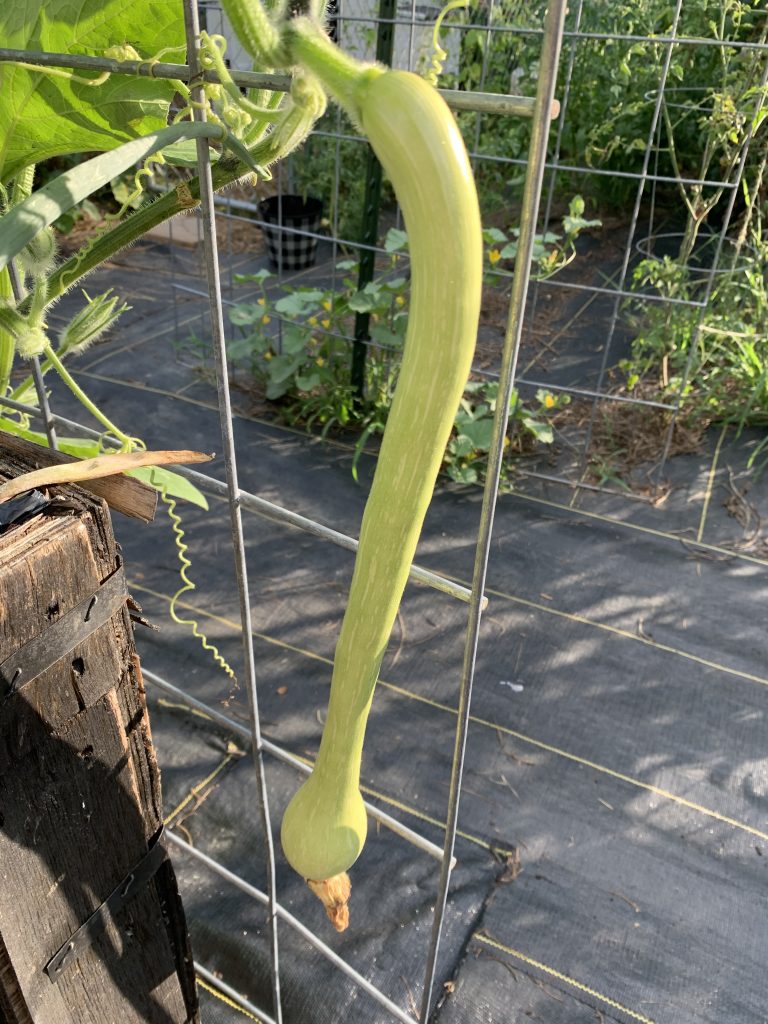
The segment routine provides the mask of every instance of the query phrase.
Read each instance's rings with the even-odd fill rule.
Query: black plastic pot
[[[275,269],[286,271],[302,270],[314,265],[316,259],[317,239],[316,235],[321,225],[323,206],[320,200],[312,197],[304,198],[297,195],[277,195],[262,201],[259,205],[260,218],[265,222],[262,228],[266,242],[269,259]]]

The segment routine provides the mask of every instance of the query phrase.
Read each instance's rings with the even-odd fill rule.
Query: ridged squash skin
[[[336,649],[328,711],[315,769],[287,807],[280,837],[287,860],[301,876],[315,880],[326,879],[347,870],[358,857],[366,838],[367,818],[359,788],[361,758],[366,725],[377,678],[474,353],[482,287],[482,230],[475,186],[467,154],[453,116],[435,89],[411,72],[387,71],[365,82],[359,97],[361,125],[393,185],[404,216],[410,246],[412,281],[410,314],[400,374],[363,519],[348,603]]]

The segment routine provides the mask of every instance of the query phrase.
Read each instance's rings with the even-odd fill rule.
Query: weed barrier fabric
[[[281,905],[407,1012],[419,997],[439,864],[433,859],[372,822],[364,855],[351,872],[353,883],[350,929],[342,935],[335,933],[320,904],[279,855],[278,884]],[[232,737],[182,709],[152,699],[153,732],[170,770],[168,808],[175,802],[183,807],[173,818],[177,834],[254,885],[264,890],[264,845],[253,795],[253,769],[249,757],[237,754],[216,776],[211,776],[233,750]],[[259,1007],[268,1009],[270,1002],[268,935],[264,908],[183,851],[173,848],[173,857],[180,873],[196,959]],[[279,926],[282,954],[281,980],[286,1020],[322,1024],[349,1019],[372,1024],[386,1019],[387,1011],[351,983],[302,937],[282,921]],[[456,873],[448,908],[441,972],[451,974],[467,928],[478,921],[486,891],[497,868],[491,856],[471,849]],[[300,776],[292,769],[268,759],[273,814],[278,822]],[[189,749],[207,751],[208,757],[191,762]],[[226,1021],[233,1008],[222,1005],[215,1011]],[[439,838],[436,828],[426,828],[430,839]],[[194,800],[183,803],[194,790]]]
[[[555,511],[542,523],[533,504],[509,495],[500,502],[488,609],[481,642],[457,851],[461,870],[469,872],[473,895],[446,937],[440,985],[453,983],[436,1016],[451,1023],[536,1018],[568,1024],[593,1019],[666,1022],[753,1022],[761,1011],[759,953],[766,935],[765,686],[761,681],[761,640],[749,614],[766,592],[762,569],[736,560],[694,559],[678,541],[654,537],[628,543],[620,528]],[[462,605],[410,586],[375,698],[363,771],[363,785],[384,797],[383,807],[439,842],[439,832],[423,822],[444,815],[452,741]],[[352,560],[318,541],[298,535],[288,557],[281,554],[280,527],[250,520],[246,531],[258,565],[253,581],[269,598],[255,618],[265,734],[302,756],[317,751],[335,633]],[[417,993],[426,945],[422,906],[411,898],[421,867],[435,884],[434,864],[404,855],[401,841],[388,836],[386,862],[399,881],[391,904],[377,888],[382,861],[372,842],[353,871],[353,924],[345,947],[368,978],[378,949],[413,927],[412,944],[401,948],[409,987]],[[242,763],[198,813],[216,815],[209,835],[229,837],[236,854],[214,841],[213,852],[237,871],[260,863],[256,824],[246,840],[236,839],[239,807],[249,801],[250,776]],[[436,497],[420,561],[461,577],[472,546],[447,546],[458,521],[476,514],[475,496],[450,489]],[[221,921],[252,931],[245,911],[221,910],[220,883],[209,897],[196,870],[189,916],[205,924],[195,941],[201,961],[211,949],[227,981],[237,943],[222,943]],[[288,1021],[340,1020],[353,1013],[349,983],[287,938],[283,964],[308,962],[326,992],[344,992],[336,1017],[312,1016],[312,990],[299,978],[287,983]],[[324,929],[321,910],[282,862],[279,881],[288,909]],[[148,664],[173,679],[175,655],[188,647],[176,631],[145,643]],[[214,702],[225,682],[198,665],[181,670],[192,692]],[[269,762],[275,820],[299,779]],[[329,464],[312,477],[312,499],[318,502],[318,481],[328,480],[330,505],[338,502],[346,467]],[[200,590],[213,597],[217,616],[228,601],[200,551],[196,564]],[[382,907],[379,929],[354,939],[359,905]],[[514,881],[498,882],[506,858],[517,853],[522,867]],[[169,591],[160,570],[145,576],[157,593]],[[725,610],[733,621],[731,638],[716,632]],[[390,968],[377,981],[395,999]],[[237,637],[221,629],[216,638],[236,647]],[[159,621],[163,604],[142,598]],[[371,1005],[372,1020],[386,1020],[386,1012]],[[365,1012],[357,996],[354,1019],[366,1020]],[[236,701],[228,711],[245,719],[244,708]],[[244,778],[242,793],[223,794]]]
[[[768,767],[765,750],[768,685],[762,615],[768,591],[765,538],[732,495],[756,438],[726,439],[714,464],[715,433],[702,453],[672,460],[667,474],[676,487],[659,509],[603,495],[580,496],[584,516],[566,491],[527,481],[529,495],[504,495],[497,511],[474,694],[456,854],[458,861],[438,978],[438,1024],[506,1024],[511,1021],[583,1024],[597,1020],[667,1024],[753,1024],[764,1016],[762,951],[768,946]],[[409,585],[383,668],[371,718],[362,774],[370,799],[438,843],[445,814],[466,607],[443,595]],[[303,757],[317,751],[330,678],[330,663],[353,564],[349,552],[247,514],[245,524],[264,735]],[[354,870],[351,931],[339,938],[277,850],[280,901],[404,1008],[419,999],[438,864],[395,837],[372,830],[371,840]],[[242,487],[354,535],[357,531],[373,460],[361,461],[361,487],[350,478],[350,448],[318,445],[282,428],[239,419],[235,423]],[[101,345],[80,381],[118,422],[129,422],[141,400],[147,441],[161,447],[220,448],[212,390],[180,362],[164,362],[162,394],[141,390],[155,357],[152,342],[137,338],[132,349]],[[133,593],[163,632],[137,638],[144,665],[214,706],[229,696],[229,683],[183,629],[167,620],[168,599],[180,586],[168,529],[161,519],[150,527],[116,521]],[[264,911],[185,856],[174,851],[197,959],[258,1005],[270,1008]],[[265,883],[251,766],[235,756],[189,804],[178,833],[261,887]],[[212,641],[233,664],[240,658],[239,616],[229,550],[227,506],[213,500],[207,512],[183,508],[197,591],[184,595]],[[387,1022],[388,1014],[281,926],[286,1024],[340,1021]],[[224,761],[230,737],[187,711],[156,705],[151,716],[169,810]],[[417,558],[426,567],[468,581],[479,514],[479,490],[442,485],[432,505]],[[296,773],[267,759],[274,823],[299,782]],[[246,1019],[215,997],[204,997],[212,1021]],[[759,512],[765,501],[765,477],[745,497]],[[244,699],[236,694],[226,712],[247,723]],[[56,395],[55,408],[67,415],[67,397]],[[722,550],[695,547],[697,536]]]

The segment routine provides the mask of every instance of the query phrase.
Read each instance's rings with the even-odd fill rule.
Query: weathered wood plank
[[[122,474],[84,482],[81,486],[93,494],[104,499],[111,508],[128,516],[149,522],[154,519],[157,503],[157,491],[134,478]],[[0,430],[0,452],[20,456],[30,462],[29,469],[78,461],[73,457],[52,449],[46,448]]]
[[[53,666],[0,703],[0,1024],[178,1024],[198,1020],[189,946],[172,868],[169,863],[113,917],[105,933],[63,969],[55,984],[43,972],[44,965],[139,862],[162,819],[160,780],[151,741],[144,692],[128,612],[124,607]],[[0,535],[0,662],[92,593],[120,564],[105,505],[77,487],[65,490],[75,513],[61,518],[43,514]],[[14,475],[28,467],[17,456],[0,459],[0,475]]]

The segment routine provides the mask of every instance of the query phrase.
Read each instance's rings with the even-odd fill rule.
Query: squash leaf
[[[197,487],[184,477],[174,471],[161,467],[143,467],[127,471],[124,475],[133,477],[161,492],[164,490],[167,497],[180,498],[206,510],[208,509],[208,503],[206,497]]]
[[[169,105],[175,91],[174,82],[114,74],[104,83],[94,87],[5,62],[0,67],[0,182],[10,181],[22,168],[53,156],[76,152],[103,152],[133,138],[159,130],[166,125]],[[165,46],[184,46],[183,6],[175,0],[133,0],[129,5],[122,0],[26,0],[0,4],[0,37],[3,47],[102,56],[112,46],[129,43],[142,58],[150,59]],[[178,52],[162,59],[184,59],[181,47]],[[95,73],[82,71],[77,75],[93,79]]]

